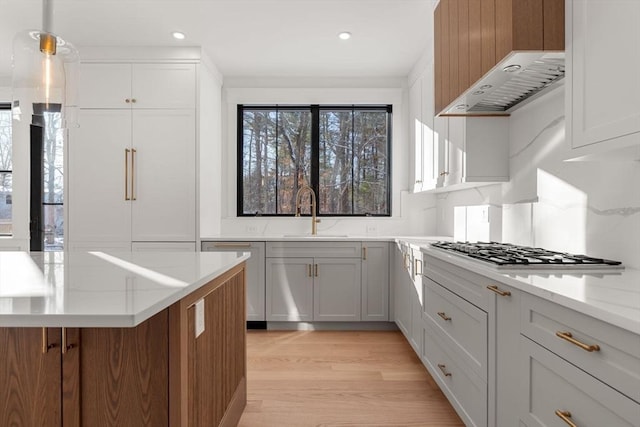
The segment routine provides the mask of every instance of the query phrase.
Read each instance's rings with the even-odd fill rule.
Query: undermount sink
[[[282,236],[285,238],[345,238],[349,237],[348,235],[328,234],[318,234],[314,235],[310,234],[286,234]]]

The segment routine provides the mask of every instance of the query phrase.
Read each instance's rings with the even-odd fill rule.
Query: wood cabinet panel
[[[482,34],[481,11],[481,0],[468,0],[469,16],[469,80],[472,85],[474,83],[482,77]],[[441,111],[441,109],[436,109],[436,111]]]
[[[0,425],[5,426],[30,427],[31,426],[56,427],[61,425],[61,408],[60,341],[60,329],[49,329],[44,331],[47,336],[47,342],[57,346],[44,353],[42,352],[43,328],[0,328],[0,342],[2,346],[0,353]]]
[[[442,30],[442,25],[441,21],[442,17],[442,9],[439,5],[434,12],[434,87],[434,102],[436,111],[440,111],[445,107],[444,103],[442,83],[443,78],[442,71],[442,40],[441,36]]]
[[[168,312],[164,310],[135,328],[88,328],[80,330],[80,342],[67,353],[79,352],[82,396],[81,403],[81,426],[136,426],[168,426],[168,366]]]
[[[470,42],[469,5],[469,0],[460,0],[457,2],[458,8],[458,87],[457,93],[461,93],[470,86],[470,74],[469,70],[470,58],[470,52],[469,48]]]
[[[227,411],[236,396],[238,385],[243,382],[246,370],[245,341],[245,314],[243,276],[236,275],[204,297],[204,308],[205,328],[201,335],[195,337],[195,305],[188,308],[189,370],[189,382],[194,385],[189,390],[189,426],[218,426],[222,424]]]
[[[543,5],[543,20],[544,24],[543,37],[543,42],[544,50],[565,50],[565,4],[564,0],[544,0]]]
[[[456,97],[460,90],[459,79],[459,33],[458,10],[458,1],[450,1],[448,8],[448,23],[447,27],[449,35],[449,92],[447,96],[447,105]]]
[[[496,63],[496,41],[495,0],[482,0],[480,5],[481,29],[481,70],[483,75],[489,71]]]
[[[441,80],[442,100],[444,106],[448,105],[452,99],[450,58],[451,54],[450,37],[450,32],[448,31],[449,1],[444,1],[438,6],[442,8],[441,15],[441,43],[442,49],[440,58],[441,62],[441,73],[442,82]]]

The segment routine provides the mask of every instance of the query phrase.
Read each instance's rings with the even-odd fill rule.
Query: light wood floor
[[[465,426],[461,421],[400,332],[368,332],[298,331],[292,332],[248,331],[248,403],[238,427],[373,427],[406,426],[438,427]]]

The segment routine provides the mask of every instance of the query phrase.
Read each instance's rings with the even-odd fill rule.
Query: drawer
[[[435,330],[441,334],[473,370],[477,373],[486,381],[487,377],[487,314],[455,294],[445,289],[425,276],[424,280],[425,292],[424,318],[426,322],[430,323]]]
[[[525,376],[523,383],[524,405],[521,410],[520,418],[527,427],[565,426],[571,425],[560,418],[555,411],[570,413],[569,421],[580,427],[640,427],[640,405],[622,394],[604,384],[561,358],[525,337],[521,336],[521,353],[522,371]]]
[[[461,268],[449,263],[429,256],[425,253],[424,262],[424,270],[423,275],[465,299],[485,311],[487,311],[493,297],[493,292],[487,291],[486,286],[495,285],[495,281],[480,275],[472,273],[468,270]]]
[[[327,257],[335,258],[339,257],[346,258],[361,258],[362,254],[362,245],[360,241],[320,242],[277,242],[267,242],[266,249],[266,257],[312,257],[316,258]]]
[[[423,337],[422,360],[466,426],[487,426],[487,383],[457,359],[455,350],[449,347],[447,343],[437,335],[427,323],[423,329],[424,339]]]
[[[640,336],[591,317],[534,296],[525,293],[522,297],[521,333],[624,394],[640,403]],[[557,336],[557,333],[567,333],[571,334],[571,338],[589,346],[598,345],[600,350],[588,352],[577,345]]]

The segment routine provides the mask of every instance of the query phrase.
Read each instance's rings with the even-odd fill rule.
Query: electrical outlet
[[[376,225],[367,225],[366,228],[366,232],[369,233],[373,233],[377,232],[377,228]]]
[[[257,226],[247,226],[246,229],[247,232],[252,233],[257,233]]]
[[[195,305],[195,338],[199,337],[205,330],[205,303],[204,299],[200,299]]]

